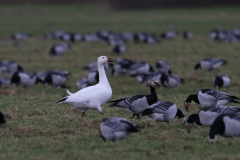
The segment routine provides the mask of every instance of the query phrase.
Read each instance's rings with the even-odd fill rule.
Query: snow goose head
[[[106,64],[110,62],[114,62],[112,60],[113,58],[112,57],[100,56],[97,61],[97,63],[102,65]]]
[[[155,88],[156,86],[159,87],[160,87],[160,83],[159,85],[158,81],[154,80],[152,80],[150,84],[151,86],[151,87]]]

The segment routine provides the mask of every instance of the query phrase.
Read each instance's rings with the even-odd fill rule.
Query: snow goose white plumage
[[[187,111],[190,106],[190,104],[192,100],[198,104],[200,104],[205,107],[211,107],[217,105],[226,105],[228,103],[239,103],[239,102],[235,100],[240,100],[238,97],[213,89],[201,89],[197,94],[189,95],[185,102],[185,107]]]
[[[209,143],[216,143],[217,139],[217,134],[222,135],[222,136],[231,138],[235,137],[239,137],[240,135],[240,114],[232,113],[228,114],[223,114],[218,116],[215,120],[211,126],[208,139],[209,141]]]
[[[108,103],[113,102],[109,107],[116,106],[122,108],[126,108],[130,110],[133,114],[132,119],[136,114],[139,119],[139,114],[143,111],[148,107],[153,104],[157,102],[158,98],[155,89],[156,86],[159,86],[159,83],[156,81],[152,81],[150,85],[151,94],[149,95],[143,95],[145,94],[138,95],[134,95],[127,98],[120,99],[108,102]]]
[[[169,121],[170,121],[177,116],[178,116],[178,119],[181,124],[185,124],[185,117],[181,110],[177,108],[176,104],[172,102],[168,101],[164,101],[160,102],[157,102],[147,108],[143,111],[142,116],[147,115],[148,119],[152,119],[158,122],[167,122],[169,126]]]
[[[100,114],[104,115],[100,106],[110,99],[112,95],[112,90],[109,83],[105,72],[104,65],[105,64],[112,61],[113,58],[111,58],[104,56],[100,56],[97,61],[98,65],[99,77],[99,83],[93,86],[87,87],[75,93],[70,93],[67,89],[69,96],[63,98],[56,103],[66,103],[71,105],[75,108],[83,110],[82,111],[82,116],[84,116],[86,110],[92,109],[96,110],[101,113]]]
[[[131,135],[132,132],[138,132],[140,127],[135,125],[135,124],[131,122],[124,118],[119,117],[116,117],[112,118],[104,118],[100,126],[100,136],[105,142],[106,140],[106,139],[114,141],[117,140],[119,140],[127,138]]]

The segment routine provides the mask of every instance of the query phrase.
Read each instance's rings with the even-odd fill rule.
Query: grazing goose
[[[11,84],[16,84],[18,86],[19,84],[24,87],[29,87],[34,85],[39,82],[41,82],[41,80],[39,80],[36,76],[31,74],[27,72],[16,72],[12,75],[11,80]]]
[[[154,120],[158,122],[167,122],[169,126],[169,121],[170,121],[177,116],[178,116],[178,119],[181,124],[185,124],[185,117],[181,110],[177,108],[176,104],[172,102],[167,101],[163,101],[161,102],[157,102],[148,107],[142,112],[142,116],[147,115],[148,119],[150,119]]]
[[[112,72],[111,72],[113,75],[124,74],[127,72],[130,67],[134,62],[132,60],[126,59],[117,58],[116,61],[116,62],[113,66]]]
[[[90,86],[90,84],[88,80],[88,78],[82,78],[84,79],[79,79],[76,83],[77,87],[82,89],[83,88]]]
[[[216,89],[220,88],[225,87],[229,88],[231,80],[229,76],[227,75],[217,75],[216,77],[215,75],[214,84],[214,88]]]
[[[118,106],[116,107],[124,108],[128,108],[133,114],[132,119],[136,114],[139,119],[139,114],[143,111],[148,107],[153,104],[157,102],[158,98],[155,89],[156,86],[159,86],[159,83],[156,81],[152,81],[150,85],[151,94],[149,95],[143,95],[145,94],[131,96],[127,98],[117,99],[119,100],[109,101],[108,103],[114,102],[108,107]]]
[[[189,31],[184,31],[183,34],[183,38],[185,39],[189,39],[193,38],[193,33]]]
[[[155,66],[158,70],[160,72],[164,72],[169,74],[170,75],[171,75],[170,64],[166,61],[161,60],[157,62],[156,62]]]
[[[4,127],[6,127],[6,123],[5,118],[2,112],[0,112],[0,127],[6,128]]]
[[[209,141],[209,143],[216,143],[217,139],[217,134],[222,135],[222,136],[231,138],[238,137],[240,136],[240,114],[232,113],[228,114],[223,114],[218,116],[215,120],[211,126],[208,139]]]
[[[184,82],[184,79],[176,76],[173,76],[169,75],[169,76],[165,73],[164,72],[161,76],[161,82],[164,87],[173,88],[177,87],[179,85]]]
[[[240,100],[238,97],[213,89],[201,89],[197,94],[189,95],[187,99],[185,101],[185,107],[187,111],[190,106],[190,104],[192,100],[198,104],[200,104],[205,107],[211,107],[217,105],[226,105],[228,103],[239,103],[239,102],[235,100]]]
[[[91,72],[94,71],[98,71],[98,66],[97,62],[93,62],[91,63],[87,66],[83,67],[84,70],[87,70]],[[104,65],[105,71],[108,71],[109,69],[109,64],[108,63]]]
[[[67,43],[63,43],[61,44],[57,44],[52,46],[50,50],[50,54],[53,56],[57,56],[61,55],[69,49],[70,49],[70,45],[66,44]]]
[[[125,45],[119,44],[121,45],[117,44],[117,46],[116,44],[113,50],[112,53],[119,53],[117,54],[125,53],[127,51],[127,47]]]
[[[55,71],[57,72],[50,71],[52,72],[48,72],[44,81],[45,86],[46,85],[50,84],[48,85],[59,85],[61,84],[67,79],[68,75],[69,74],[65,74],[61,72],[59,72]]]
[[[135,125],[135,124],[131,122],[124,118],[119,117],[116,117],[112,118],[104,118],[100,126],[100,137],[105,141],[107,139],[112,141],[119,140],[127,138],[132,134],[130,133],[138,132],[140,127]]]
[[[130,75],[141,74],[148,74],[149,72],[153,72],[154,70],[152,66],[145,62],[136,62],[134,63],[130,66],[129,71]]]
[[[105,72],[104,65],[105,64],[112,61],[113,58],[111,58],[104,56],[100,56],[97,61],[99,74],[99,83],[93,86],[87,87],[83,89],[82,89],[75,93],[70,93],[67,89],[67,94],[68,92],[69,96],[63,98],[56,103],[66,103],[71,105],[75,108],[83,110],[82,111],[82,116],[84,116],[85,112],[90,109],[92,109],[97,110],[100,114],[104,115],[100,106],[110,99],[112,95],[112,90],[109,83]]]
[[[98,71],[93,71],[95,72],[90,72],[88,75],[88,81],[90,85],[91,85],[95,84],[99,82],[99,75]]]
[[[29,34],[25,33],[17,32],[19,33],[16,33],[13,35],[12,36],[13,39],[16,40],[26,40],[31,36]]]
[[[177,37],[178,33],[179,32],[173,31],[166,31],[160,35],[162,38],[168,39],[172,39],[176,37]]]
[[[10,80],[8,78],[4,77],[0,77],[0,85],[4,88],[9,86],[10,84]]]
[[[83,37],[81,34],[75,33],[71,33],[70,35],[71,37],[70,38],[71,42],[77,42],[82,41]]]
[[[203,126],[210,127],[218,115],[224,114],[227,113],[240,113],[240,108],[238,107],[230,107],[217,105],[213,107],[205,107],[200,110],[197,114],[191,114],[188,119],[187,122],[187,128],[190,133],[190,131],[194,122],[198,125],[201,126]]]
[[[204,70],[212,71],[213,70],[220,67],[222,65],[228,64],[227,63],[227,61],[219,58],[206,58],[208,59],[204,59],[199,62],[201,63],[196,64],[196,67],[195,65],[194,70],[198,70],[196,69],[200,68]]]
[[[13,74],[14,72],[23,71],[23,68],[17,63],[13,61],[5,60],[4,60],[0,62],[0,73],[8,73]]]

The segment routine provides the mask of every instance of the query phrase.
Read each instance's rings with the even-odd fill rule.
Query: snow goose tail
[[[6,127],[6,123],[4,115],[1,111],[0,113],[0,127],[6,128],[4,127]]]
[[[124,118],[119,117],[116,117],[112,118],[104,118],[100,126],[100,136],[105,142],[106,140],[107,139],[113,141],[119,140],[127,138],[132,134],[130,133],[135,133],[139,131],[140,127],[131,122]]]
[[[104,67],[104,64],[108,64],[106,63],[111,62],[113,58],[111,58],[104,56],[100,56],[97,61],[98,66],[99,78],[99,83],[93,86],[87,87],[82,89],[75,93],[73,93],[68,96],[63,98],[56,103],[66,103],[71,105],[75,108],[83,110],[82,111],[82,116],[84,116],[85,112],[86,111],[90,109],[96,110],[101,114],[103,115],[102,108],[101,110],[101,105],[108,101],[111,98],[112,94],[112,90],[107,78]],[[68,93],[70,93],[69,90]]]
[[[231,138],[235,137],[239,137],[240,135],[240,114],[235,113],[232,113],[228,114],[224,114],[220,115],[216,118],[211,126],[208,138],[209,143],[216,143],[217,139],[217,134],[222,135],[222,136]]]
[[[139,119],[139,114],[143,111],[148,107],[153,104],[157,102],[157,95],[155,89],[156,86],[160,86],[158,82],[159,81],[152,81],[150,84],[150,88],[151,94],[149,95],[139,94],[141,95],[134,95],[127,98],[124,98],[108,102],[109,103],[114,102],[108,107],[116,106],[125,109],[129,109],[133,114],[132,119],[136,114]]]
[[[158,122],[167,122],[169,126],[169,121],[170,121],[177,116],[178,116],[178,119],[181,124],[185,124],[185,117],[181,110],[177,108],[176,104],[172,102],[167,101],[163,101],[161,102],[157,102],[147,108],[142,112],[142,116],[147,115],[148,119],[150,119],[154,120]]]

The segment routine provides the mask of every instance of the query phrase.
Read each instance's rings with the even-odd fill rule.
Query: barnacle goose
[[[139,119],[139,114],[141,113],[148,107],[156,102],[157,102],[158,98],[155,89],[156,86],[159,86],[159,83],[156,81],[152,81],[150,85],[150,89],[151,93],[150,95],[143,95],[145,94],[138,95],[134,95],[127,98],[117,99],[119,100],[110,101],[107,103],[113,103],[108,107],[118,106],[116,107],[124,108],[128,108],[133,114],[132,119],[136,114]]]
[[[190,133],[193,123],[195,123],[200,126],[203,126],[210,127],[218,115],[224,114],[227,113],[240,113],[240,108],[238,107],[230,107],[217,105],[213,107],[205,107],[200,110],[197,114],[191,114],[188,119],[187,122],[187,128]]]
[[[179,121],[182,125],[185,124],[185,117],[181,110],[177,108],[176,104],[172,102],[168,101],[160,101],[162,102],[157,102],[148,107],[142,112],[142,116],[147,115],[148,118],[151,119],[152,119],[158,122],[167,122],[169,126],[169,121],[170,121],[177,116]]]
[[[215,120],[211,126],[208,137],[209,143],[216,143],[217,139],[217,134],[221,135],[222,136],[231,138],[235,137],[239,137],[240,135],[240,114],[234,113],[226,113],[228,114],[223,114],[218,116]]]
[[[100,126],[100,136],[105,142],[106,140],[107,139],[113,141],[119,140],[127,138],[132,134],[130,133],[135,133],[139,131],[140,127],[131,122],[124,118],[119,117],[116,117],[112,118],[104,118]]]
[[[189,95],[187,99],[185,101],[185,106],[186,110],[188,110],[190,106],[192,100],[198,104],[200,104],[205,107],[209,107],[217,105],[215,104],[222,105],[226,105],[228,103],[239,103],[239,102],[235,100],[240,100],[238,97],[213,89],[201,89],[197,94]]]
[[[219,58],[208,58],[201,60],[200,63],[196,64],[194,68],[194,70],[197,70],[198,68],[202,68],[200,69],[211,71],[215,69],[221,67],[219,66],[227,64],[227,61]]]
[[[227,75],[217,75],[216,77],[215,75],[214,82],[214,88],[216,89],[220,88],[225,87],[229,88],[231,80],[229,76]]]

